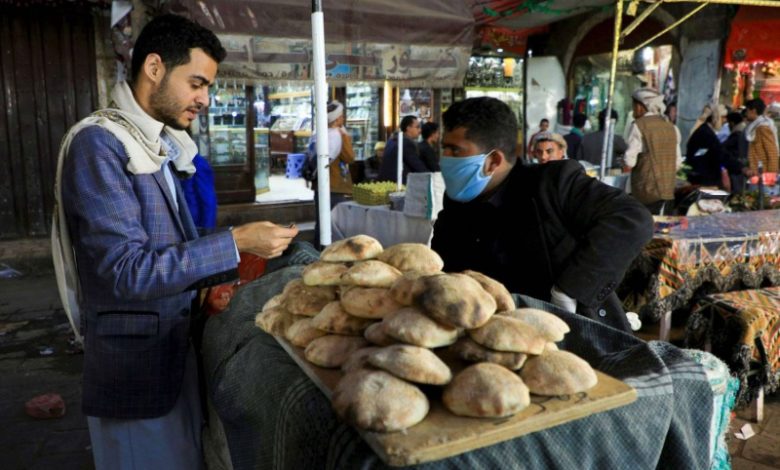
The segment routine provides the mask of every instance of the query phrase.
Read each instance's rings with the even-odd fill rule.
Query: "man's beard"
[[[178,118],[181,113],[180,107],[168,89],[169,84],[168,75],[164,76],[159,88],[150,95],[150,105],[155,114],[155,118],[168,126],[177,130],[185,130],[188,126],[179,123]]]

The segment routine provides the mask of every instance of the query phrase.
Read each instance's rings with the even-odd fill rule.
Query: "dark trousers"
[[[320,242],[320,231],[319,208],[319,200],[317,188],[314,188],[314,199],[316,215],[316,219],[314,231],[314,245],[318,250],[322,249]],[[330,206],[332,210],[339,203],[351,200],[351,194],[336,193],[330,192]]]
[[[654,215],[673,215],[673,200],[660,200],[655,202],[647,204],[644,204],[649,211]]]

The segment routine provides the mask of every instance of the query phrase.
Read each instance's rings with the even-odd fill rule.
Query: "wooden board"
[[[430,412],[422,422],[402,432],[381,433],[358,430],[362,437],[385,463],[392,466],[406,466],[442,459],[487,446],[578,419],[600,412],[626,405],[636,400],[636,391],[625,383],[596,370],[599,381],[596,387],[584,393],[565,397],[544,397],[532,395],[532,404],[521,412],[509,418],[483,419],[460,417],[453,414],[444,407],[440,399],[431,399]],[[282,338],[275,338],[330,401],[333,390],[343,374],[339,369],[328,369],[319,367],[305,360],[302,348],[295,347]],[[445,361],[452,367],[454,375],[464,364],[446,356]],[[425,387],[427,393],[437,387]]]

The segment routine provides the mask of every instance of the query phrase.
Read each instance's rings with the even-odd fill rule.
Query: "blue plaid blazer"
[[[85,338],[85,355],[83,381],[83,412],[90,416],[131,419],[159,417],[171,410],[180,392],[189,339],[191,301],[197,288],[228,281],[236,277],[237,258],[232,234],[224,232],[199,238],[177,180],[178,211],[162,172],[135,176],[126,169],[128,160],[124,147],[112,133],[96,125],[82,130],[73,139],[62,172],[62,198],[78,268],[81,293],[82,327]]]

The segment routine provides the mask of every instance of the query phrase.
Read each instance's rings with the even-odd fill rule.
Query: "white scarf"
[[[752,142],[755,140],[758,127],[763,126],[769,127],[772,132],[774,136],[774,140],[777,141],[778,137],[776,127],[773,121],[765,115],[761,115],[755,120],[747,125],[744,132],[745,137],[748,142]]]
[[[197,152],[197,146],[185,131],[174,129],[152,118],[137,103],[128,84],[123,81],[115,86],[111,94],[112,102],[110,108],[98,111],[80,121],[70,129],[63,139],[59,151],[55,181],[55,205],[53,213],[51,242],[53,259],[60,297],[65,311],[78,341],[80,342],[79,279],[61,196],[61,182],[63,162],[68,153],[72,139],[83,129],[90,126],[100,126],[112,133],[122,144],[129,159],[126,169],[133,174],[152,174],[158,172],[168,157],[161,150],[160,134],[164,131],[179,151],[170,153],[179,155],[173,162],[178,171],[190,174],[195,174],[195,166],[191,163]]]

